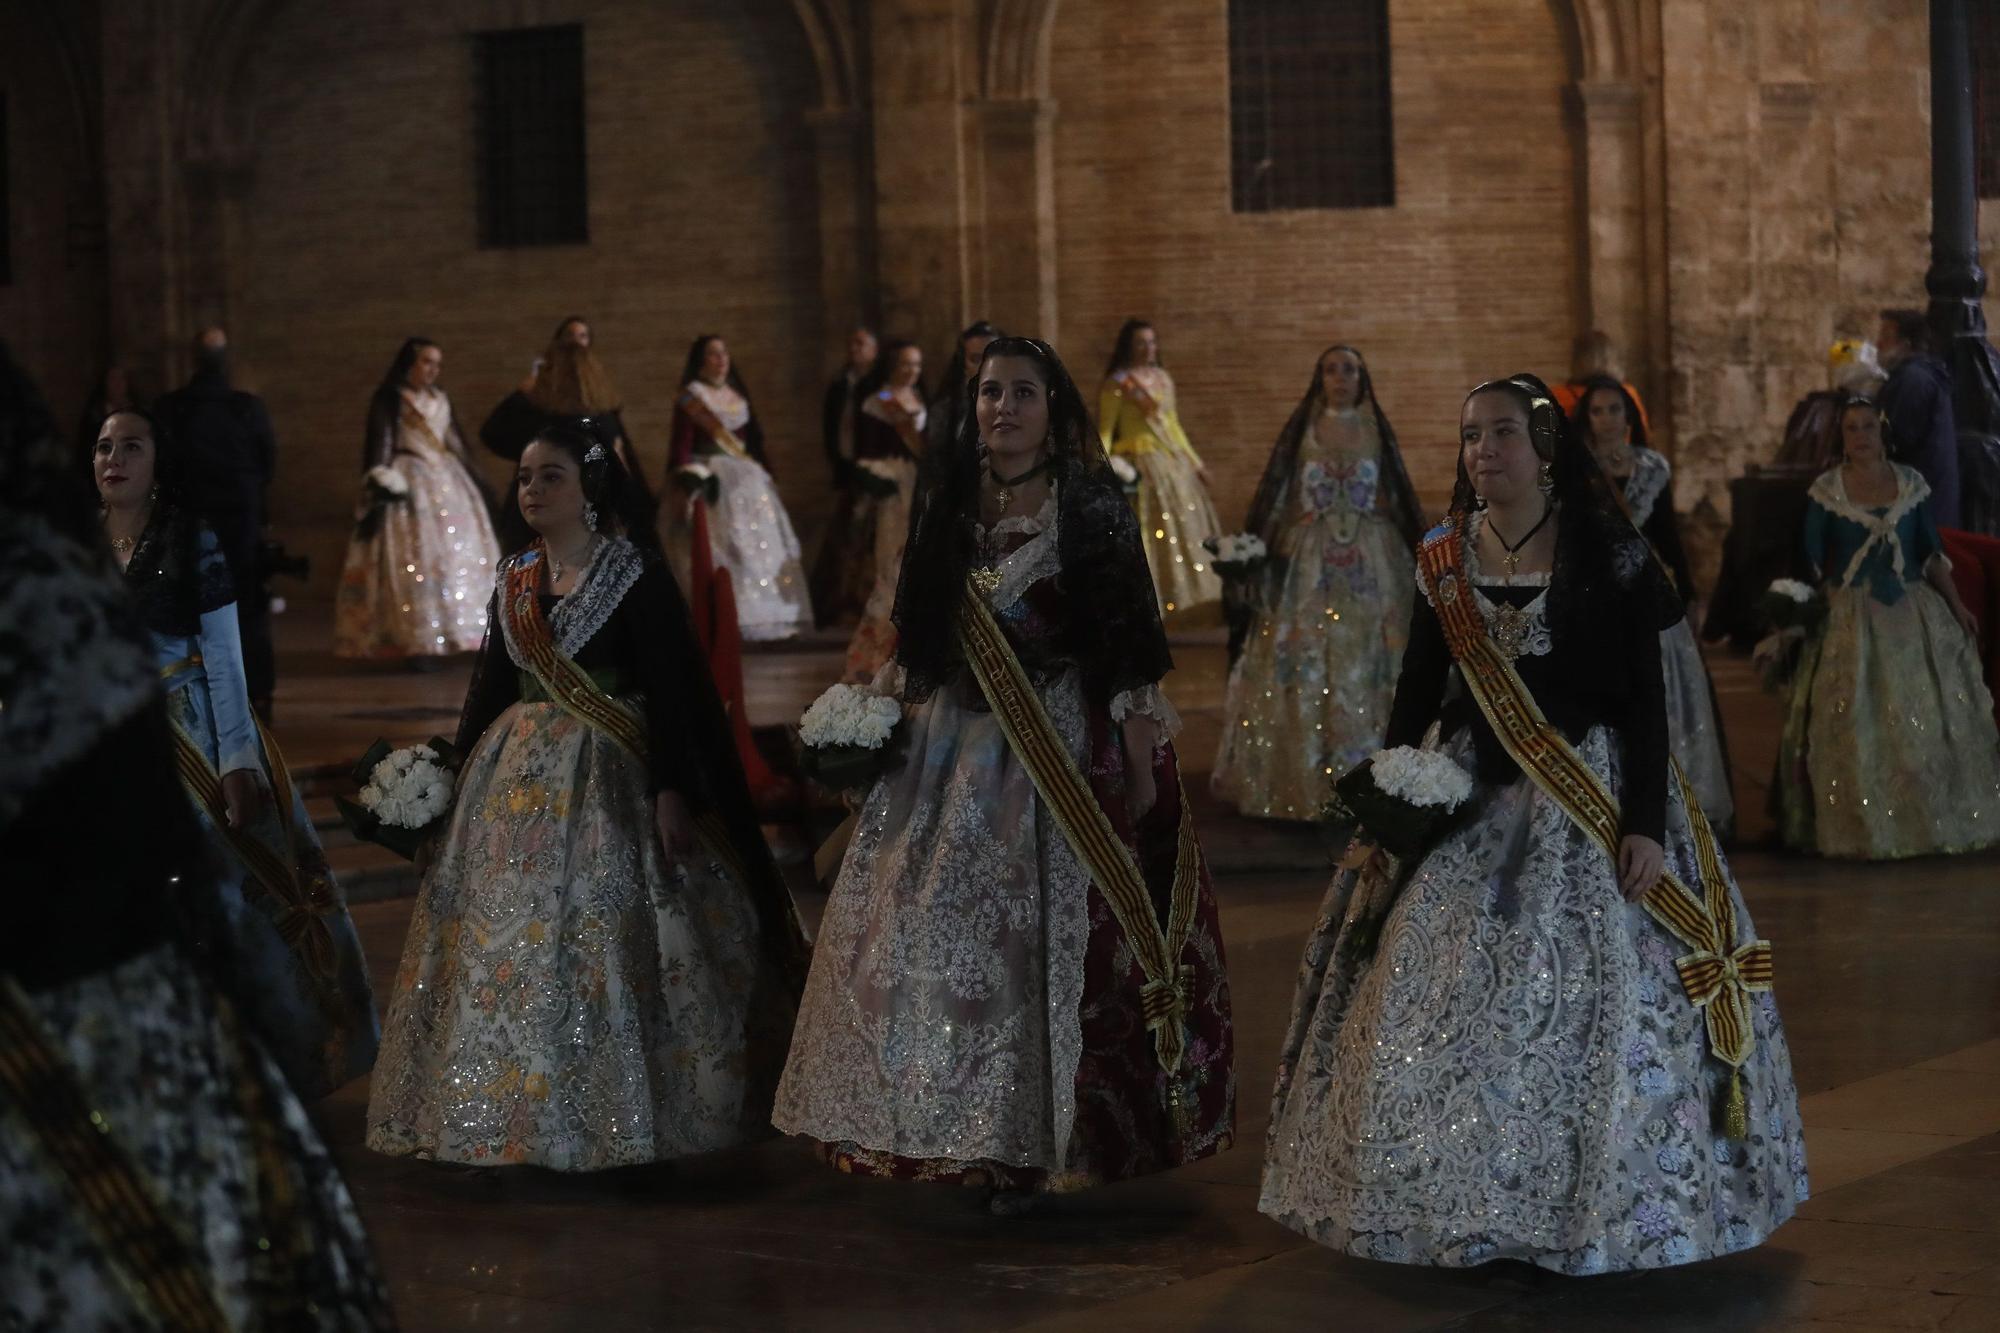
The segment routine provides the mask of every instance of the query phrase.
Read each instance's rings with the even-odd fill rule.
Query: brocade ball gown
[[[500,553],[486,501],[472,475],[448,397],[434,389],[399,394],[400,411],[392,422],[379,407],[370,417],[371,465],[392,468],[408,489],[401,499],[363,498],[336,595],[334,652],[342,658],[405,659],[475,652],[485,631],[485,611]]]
[[[1164,1169],[1216,1153],[1233,1141],[1235,1089],[1228,985],[1212,887],[1194,847],[1192,930],[1177,961],[1187,969],[1186,1047],[1171,1089],[1141,1009],[1142,974],[1119,921],[1051,813],[968,670],[906,708],[900,759],[868,792],[824,917],[773,1121],[782,1131],[812,1137],[842,1170],[907,1178],[985,1182],[1002,1188],[1064,1190]],[[1137,857],[1156,905],[1181,881],[1177,855],[1185,819],[1172,744],[1156,752],[1157,806],[1133,829],[1122,812],[1124,759],[1114,721],[1141,711],[1171,731],[1178,721],[1156,685],[1094,700],[1060,647],[1068,613],[1060,573],[1057,507],[1053,499],[1035,517],[1008,518],[979,533],[981,563],[1000,575],[987,600],[1009,645],[1025,667],[1065,749]],[[1103,487],[1106,528],[1132,524],[1121,495]],[[1135,541],[1126,585],[1147,586]]]
[[[1331,781],[1378,749],[1388,722],[1414,591],[1410,545],[1382,503],[1379,431],[1372,413],[1347,409],[1318,415],[1300,439],[1298,472],[1283,508],[1276,551],[1257,573],[1259,607],[1227,684],[1222,740],[1212,780],[1214,791],[1248,816],[1316,821],[1331,792]]]
[[[1922,577],[1926,563],[1943,549],[1928,503],[1929,486],[1916,470],[1897,464],[1898,496],[1889,506],[1865,507],[1849,499],[1839,467],[1824,473],[1810,489],[1805,537],[1809,559],[1822,574],[1827,616],[1800,652],[1781,738],[1778,789],[1781,834],[1789,846],[1830,856],[1881,859],[1977,850],[2000,843],[2000,741],[1977,647],[1953,617],[1948,602]]]
[[[1808,1188],[1797,1094],[1782,1023],[1769,990],[1747,997],[1753,1045],[1740,1074],[1748,1134],[1729,1138],[1721,1129],[1730,1081],[1675,965],[1690,949],[1645,909],[1622,898],[1612,857],[1540,785],[1511,764],[1469,702],[1420,574],[1420,602],[1389,744],[1426,740],[1476,777],[1464,815],[1413,865],[1390,865],[1402,884],[1372,946],[1347,920],[1361,871],[1338,871],[1308,941],[1276,1082],[1259,1210],[1315,1241],[1356,1257],[1454,1268],[1509,1258],[1576,1275],[1682,1264],[1756,1246],[1792,1215]],[[1664,717],[1627,735],[1603,721],[1648,699],[1659,710],[1656,623],[1608,603],[1594,618],[1615,643],[1564,643],[1549,626],[1547,578],[1483,579],[1469,554],[1454,595],[1471,597],[1496,642],[1506,639],[1539,707],[1571,720],[1573,749],[1617,802],[1664,805],[1657,834],[1645,816],[1626,815],[1664,843],[1667,869],[1699,886],[1696,826],[1669,773]],[[1614,654],[1638,666],[1639,694],[1591,708],[1556,686],[1565,679],[1609,679]],[[1737,947],[1757,938],[1739,890],[1717,850],[1715,864],[1734,917]]]
[[[1222,533],[1209,492],[1198,474],[1202,464],[1177,416],[1175,384],[1166,369],[1154,366],[1122,368],[1106,380],[1099,394],[1098,424],[1105,452],[1128,460],[1140,478],[1136,501],[1141,537],[1164,617],[1186,620],[1221,601],[1222,587],[1203,542]]]
[[[789,900],[761,839],[727,725],[670,575],[623,538],[605,541],[569,596],[546,595],[540,543],[507,560],[459,738],[466,755],[446,833],[421,888],[396,981],[368,1110],[367,1145],[380,1152],[479,1165],[530,1164],[573,1173],[658,1161],[729,1147],[768,1135],[771,1092],[790,1036],[803,950]],[[655,828],[655,792],[680,791],[702,831],[696,850],[670,867]]]

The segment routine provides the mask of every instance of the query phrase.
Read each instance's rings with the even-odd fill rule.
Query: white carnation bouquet
[[[890,459],[868,458],[857,461],[854,476],[858,487],[863,494],[879,498],[888,498],[897,494],[903,485],[899,470]]]
[[[888,764],[902,723],[902,710],[896,699],[844,682],[830,687],[805,711],[800,720],[800,740],[804,748],[803,767],[813,779],[829,787],[848,788],[867,786]]]
[[[1416,856],[1431,846],[1473,791],[1472,777],[1443,752],[1399,746],[1378,751],[1337,780],[1331,815],[1356,821],[1369,839],[1401,860]]]
[[[365,540],[371,538],[379,531],[389,505],[411,503],[409,482],[406,476],[389,464],[379,464],[369,468],[364,475],[364,494],[361,510],[357,518],[357,535]]]
[[[1212,537],[1204,540],[1202,544],[1213,557],[1212,564],[1217,573],[1226,578],[1244,577],[1254,572],[1268,558],[1268,550],[1263,540],[1254,533],[1239,533]]]
[[[1333,818],[1360,826],[1341,868],[1357,875],[1344,923],[1348,946],[1363,958],[1373,954],[1382,926],[1406,875],[1424,853],[1446,833],[1473,793],[1473,777],[1442,752],[1399,746],[1381,750],[1337,780],[1327,813]],[[1397,859],[1397,869],[1387,864],[1382,852]]]
[[[673,482],[691,497],[698,495],[712,507],[719,500],[719,478],[710,466],[697,461],[684,464],[674,470],[672,477]]]
[[[453,745],[435,736],[427,744],[391,749],[385,740],[376,741],[356,764],[352,775],[361,788],[355,800],[337,796],[335,804],[356,837],[382,845],[413,859],[419,846],[440,827],[450,812],[455,792],[455,778],[462,761]]]

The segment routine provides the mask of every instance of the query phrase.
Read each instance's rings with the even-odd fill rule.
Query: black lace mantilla
[[[126,567],[125,580],[148,631],[168,636],[188,636],[199,632],[201,615],[232,604],[236,599],[233,580],[216,535],[187,506],[166,499],[157,503]]]

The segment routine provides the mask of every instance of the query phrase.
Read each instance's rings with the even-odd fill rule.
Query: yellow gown
[[[1106,452],[1127,459],[1139,473],[1138,510],[1145,552],[1164,615],[1186,620],[1189,611],[1220,603],[1222,587],[1202,543],[1221,531],[1210,497],[1196,470],[1202,465],[1177,418],[1175,384],[1167,371],[1158,367],[1131,367],[1112,373],[1100,390],[1098,413],[1100,434]]]

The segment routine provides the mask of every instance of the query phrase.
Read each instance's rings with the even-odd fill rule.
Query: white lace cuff
[[[1111,717],[1116,722],[1124,722],[1130,715],[1137,713],[1153,719],[1161,728],[1161,742],[1172,741],[1181,729],[1181,717],[1156,683],[1114,695],[1110,702]]]
[[[873,694],[902,701],[906,682],[904,668],[893,656],[882,665],[866,688]]]

